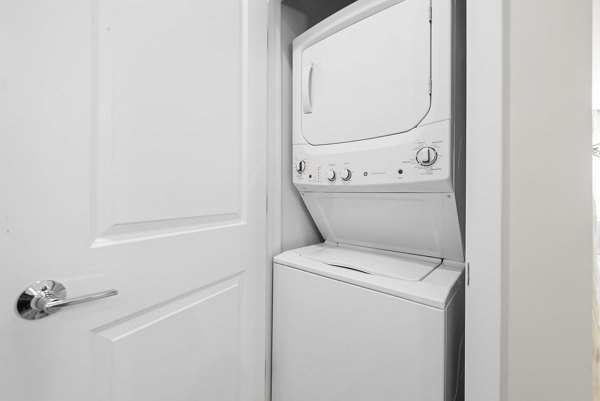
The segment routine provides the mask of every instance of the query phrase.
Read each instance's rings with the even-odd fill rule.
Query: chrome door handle
[[[95,293],[83,296],[73,298],[69,299],[61,299],[50,296],[41,297],[36,303],[39,308],[43,311],[48,314],[54,313],[62,308],[72,305],[88,302],[112,296],[119,294],[117,290],[112,289],[107,291]]]
[[[35,320],[43,318],[59,310],[69,306],[88,302],[117,295],[118,291],[114,289],[109,290],[86,295],[69,299],[66,299],[66,289],[62,283],[52,280],[43,280],[33,284],[23,291],[17,300],[16,309],[19,316],[27,320]]]

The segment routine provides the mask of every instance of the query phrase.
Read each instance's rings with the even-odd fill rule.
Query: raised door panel
[[[136,0],[124,1],[107,0],[95,2],[94,56],[96,60],[94,73],[95,139],[93,149],[96,172],[96,184],[93,189],[96,203],[95,230],[92,243],[96,246],[240,223],[243,218],[245,133],[242,127],[242,74],[243,70],[242,3],[238,0],[216,1],[184,1]]]
[[[130,401],[140,399],[147,401],[182,400],[208,400],[231,401],[240,400],[239,386],[240,301],[240,275],[206,288],[202,289],[93,330],[93,346],[96,363],[95,371],[96,395],[98,401]]]

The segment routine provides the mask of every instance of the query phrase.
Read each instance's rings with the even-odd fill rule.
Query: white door
[[[32,0],[2,2],[0,9],[0,333],[0,399],[7,401],[68,401],[263,400],[265,390],[266,198],[265,141],[266,2],[262,0]],[[37,280],[57,280],[66,286],[68,298],[115,288],[119,295],[68,307],[37,320],[25,320],[15,313],[15,302],[22,291]]]

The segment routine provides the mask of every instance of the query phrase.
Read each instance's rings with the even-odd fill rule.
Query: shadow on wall
[[[302,13],[307,16],[310,16],[309,23],[307,29],[311,27],[322,20],[326,17],[331,15],[357,0],[323,0],[319,1],[309,0],[284,0],[284,4]]]

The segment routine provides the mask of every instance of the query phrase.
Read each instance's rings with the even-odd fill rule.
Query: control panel
[[[372,140],[368,143],[360,142],[322,146],[294,145],[294,172],[293,181],[299,190],[332,191],[397,191],[452,191],[452,167],[450,130],[446,128],[445,135],[438,132],[431,134],[431,130],[426,130],[413,141],[391,137]]]

